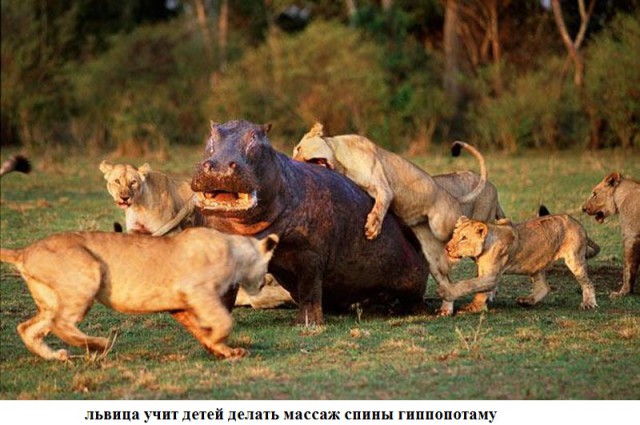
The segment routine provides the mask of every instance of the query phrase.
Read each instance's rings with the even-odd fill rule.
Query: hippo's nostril
[[[229,167],[232,169],[236,169],[237,165],[237,163],[233,161],[232,160],[229,164]]]
[[[209,171],[211,171],[214,167],[215,165],[213,161],[211,160],[205,160],[202,164],[203,169],[208,172]]]

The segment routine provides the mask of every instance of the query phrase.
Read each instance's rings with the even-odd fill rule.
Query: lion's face
[[[595,216],[596,221],[602,223],[609,216],[617,213],[617,209],[614,200],[614,193],[621,180],[621,177],[619,173],[612,173],[607,176],[597,185],[593,188],[591,196],[588,199],[583,207],[583,211],[589,215]]]
[[[104,177],[107,182],[107,189],[110,195],[113,197],[114,201],[119,208],[125,209],[134,204],[141,193],[146,176],[149,170],[148,164],[145,164],[138,169],[131,165],[127,164],[112,164],[104,160],[100,165],[100,170],[104,173]]]
[[[477,257],[481,255],[488,230],[486,224],[478,221],[470,220],[465,217],[461,217],[457,223],[451,240],[446,244],[445,249],[450,258],[454,259],[458,259],[466,257]]]
[[[293,159],[299,161],[317,164],[328,168],[334,170],[336,162],[333,151],[332,150],[320,134],[310,132],[305,134],[293,151]]]

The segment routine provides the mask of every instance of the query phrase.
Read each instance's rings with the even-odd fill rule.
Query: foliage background
[[[287,147],[293,144],[316,119],[322,121],[330,134],[362,132],[389,149],[419,153],[453,138],[465,138],[482,147],[514,151],[524,148],[568,148],[637,147],[640,143],[640,55],[640,21],[637,0],[581,0],[560,2],[570,37],[576,37],[581,24],[579,4],[589,6],[591,12],[579,52],[585,64],[584,85],[578,88],[571,80],[573,68],[554,21],[549,1],[472,0],[378,1],[206,0],[133,0],[119,3],[94,0],[2,0],[1,144],[21,144],[28,150],[55,156],[57,152],[115,150],[121,154],[164,156],[169,145],[199,143],[211,119],[220,122],[236,118],[273,122]],[[447,24],[453,6],[457,6],[457,24]],[[456,36],[452,51],[446,37],[450,32]]]

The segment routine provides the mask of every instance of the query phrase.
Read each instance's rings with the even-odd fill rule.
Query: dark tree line
[[[431,143],[464,137],[482,146],[513,150],[523,147],[631,147],[640,145],[640,48],[640,19],[637,0],[381,0],[306,0],[135,0],[119,1],[81,0],[26,0],[2,2],[2,143],[21,143],[32,149],[54,146],[83,149],[119,149],[124,153],[145,153],[165,150],[169,144],[199,142],[209,120],[240,118],[274,122],[285,144],[293,144],[314,120],[321,120],[330,133],[363,132],[393,150],[427,151]]]

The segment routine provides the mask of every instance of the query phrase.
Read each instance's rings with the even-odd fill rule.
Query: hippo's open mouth
[[[233,192],[222,190],[214,190],[216,191],[204,192],[196,192],[196,203],[199,208],[212,211],[239,211],[251,209],[256,206],[258,201],[257,194],[255,190],[250,193],[240,192]]]

